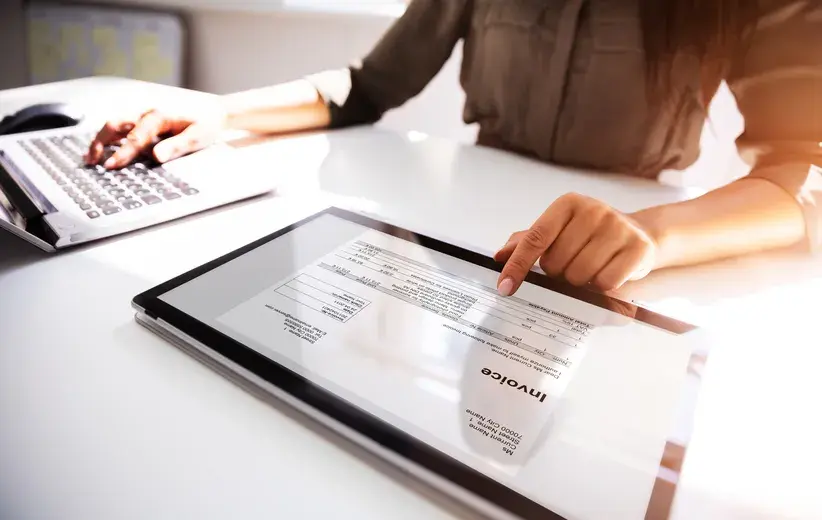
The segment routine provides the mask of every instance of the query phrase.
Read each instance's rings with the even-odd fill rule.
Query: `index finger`
[[[522,237],[513,252],[507,260],[498,280],[498,291],[503,296],[510,296],[516,292],[533,266],[558,237],[560,233],[570,221],[573,214],[572,210],[567,204],[560,202],[552,205],[544,212]]]
[[[152,145],[154,139],[165,131],[166,124],[163,116],[156,112],[152,111],[144,115],[133,129],[126,137],[120,146],[106,161],[103,166],[107,169],[123,168]]]

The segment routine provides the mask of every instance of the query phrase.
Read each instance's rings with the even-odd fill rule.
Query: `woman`
[[[172,135],[153,146],[154,157],[163,162],[207,145],[225,126],[269,134],[371,123],[420,92],[444,64],[458,40],[465,41],[461,80],[466,96],[464,121],[479,124],[478,143],[526,154],[542,160],[590,169],[655,178],[663,169],[682,169],[696,161],[707,106],[723,79],[729,84],[747,124],[738,146],[754,165],[748,176],[694,200],[623,214],[599,201],[571,193],[556,200],[529,229],[513,234],[495,257],[505,264],[497,286],[502,295],[513,294],[536,261],[548,274],[562,276],[574,284],[592,284],[612,290],[657,268],[695,263],[801,243],[812,249],[822,243],[822,191],[813,191],[814,165],[822,165],[822,7],[820,0],[415,0],[362,63],[347,69],[322,73],[301,81],[227,96],[215,114],[179,118],[148,111],[139,121],[108,122],[90,147],[88,162],[99,162],[104,145],[125,138],[121,147],[103,166],[119,168],[152,146],[158,136]]]

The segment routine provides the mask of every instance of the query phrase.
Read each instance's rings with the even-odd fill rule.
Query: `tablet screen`
[[[692,328],[605,297],[586,301],[527,281],[514,297],[500,298],[494,288],[499,274],[494,270],[433,249],[407,232],[380,230],[327,212],[159,296],[160,300],[217,330],[360,409],[553,512],[568,519],[620,519],[667,518],[679,463],[663,462],[687,444],[688,428],[679,411],[693,386],[688,369],[693,353]]]

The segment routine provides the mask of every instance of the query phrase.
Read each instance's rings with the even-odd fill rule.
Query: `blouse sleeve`
[[[331,128],[377,122],[387,110],[400,106],[419,93],[439,71],[450,56],[457,42],[466,34],[472,0],[412,0],[401,18],[397,20],[361,63],[342,69],[326,71],[307,77],[316,88],[331,110]]]
[[[750,176],[769,180],[782,188],[797,200],[804,212],[808,244],[813,251],[822,248],[822,141],[822,2],[815,0],[793,1],[771,0],[746,44],[731,66],[728,82],[745,121],[745,130],[737,142],[740,153],[752,166]]]

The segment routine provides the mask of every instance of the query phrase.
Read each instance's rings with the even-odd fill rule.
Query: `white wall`
[[[280,12],[248,13],[212,11],[190,13],[189,23],[191,34],[191,83],[194,88],[217,93],[224,93],[286,81],[329,68],[341,67],[364,56],[391,24],[392,18],[366,15],[333,15]],[[462,123],[461,116],[464,97],[458,83],[460,49],[456,49],[450,61],[422,94],[404,106],[388,114],[381,124],[400,130],[417,130],[434,135],[472,141],[476,132]]]

